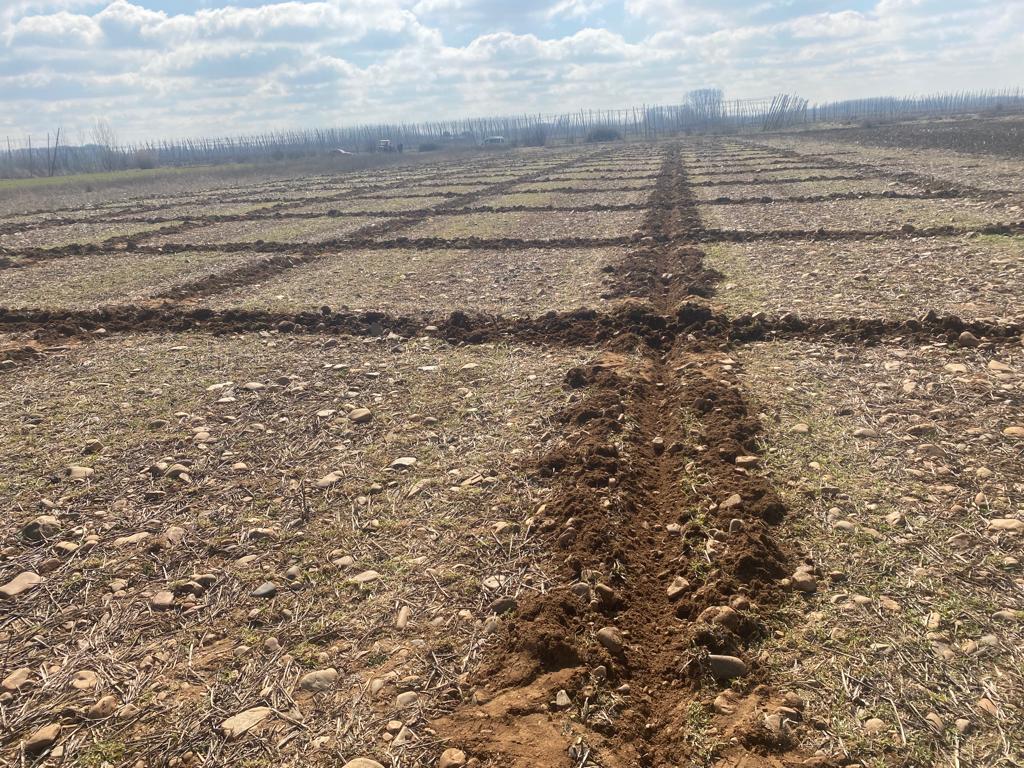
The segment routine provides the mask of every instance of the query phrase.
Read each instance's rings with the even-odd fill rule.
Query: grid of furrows
[[[1024,500],[1019,472],[1024,440],[1024,213],[1013,187],[966,183],[961,173],[874,164],[851,147],[797,141],[690,138],[668,142],[518,150],[441,162],[248,184],[0,216],[0,501],[9,512],[0,530],[1,756],[12,763],[98,765],[598,766],[1007,764],[1024,738],[1024,583],[1019,572]]]

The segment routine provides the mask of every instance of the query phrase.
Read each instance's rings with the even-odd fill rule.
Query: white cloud
[[[505,0],[239,0],[232,5],[212,0],[204,8],[181,13],[182,0],[28,0],[5,4],[0,12],[0,124],[3,131],[40,133],[105,115],[116,122],[122,137],[231,132],[370,121],[627,106],[638,103],[677,103],[688,89],[719,85],[732,97],[762,96],[785,90],[816,99],[912,91],[1024,84],[1024,1],[878,0],[873,7],[835,0],[824,13],[812,0],[755,3],[736,0],[526,0],[512,5]]]

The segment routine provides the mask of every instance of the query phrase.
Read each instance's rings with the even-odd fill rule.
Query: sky
[[[71,141],[87,140],[95,120],[107,120],[120,141],[239,134],[270,130],[522,113],[545,113],[683,102],[685,92],[706,87],[722,88],[728,98],[751,98],[791,92],[814,101],[1024,85],[1024,0],[288,0],[0,0],[0,138],[42,137],[60,127]]]

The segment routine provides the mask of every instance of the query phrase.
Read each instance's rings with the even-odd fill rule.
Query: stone
[[[104,719],[111,716],[116,712],[119,703],[116,697],[112,695],[107,695],[100,699],[86,710],[86,717],[90,719]]]
[[[51,515],[42,515],[37,517],[21,529],[21,535],[24,540],[31,543],[41,543],[56,537],[61,533],[62,527],[60,521],[55,517]]]
[[[887,727],[885,722],[878,718],[870,718],[863,723],[863,730],[870,735],[877,735],[885,731]]]
[[[399,694],[396,698],[396,706],[403,708],[411,706],[417,702],[419,698],[418,692],[413,691],[408,691]]]
[[[459,768],[465,765],[467,758],[465,752],[456,748],[447,748],[441,755],[438,762],[438,768]]]
[[[736,701],[735,694],[731,691],[725,691],[717,695],[713,703],[713,708],[717,713],[725,715],[734,714],[736,707]]]
[[[278,590],[277,585],[270,581],[266,581],[252,591],[251,595],[258,598],[269,599],[275,597]]]
[[[752,455],[742,455],[736,457],[734,461],[735,465],[744,468],[755,467],[760,464],[760,457]]]
[[[132,545],[150,538],[151,534],[147,532],[139,532],[128,536],[118,537],[113,540],[112,546],[121,547]]]
[[[302,676],[299,681],[299,687],[303,690],[314,692],[318,692],[328,690],[334,687],[338,679],[339,675],[338,671],[333,668],[329,668],[322,670],[312,671]]]
[[[93,670],[80,670],[72,675],[71,686],[78,690],[87,690],[97,687],[99,680],[98,675]]]
[[[371,569],[362,572],[350,578],[348,581],[355,584],[362,585],[369,584],[379,580],[382,576],[376,571]]]
[[[707,657],[711,673],[716,680],[725,681],[744,675],[747,671],[747,665],[743,660],[735,656],[711,654]]]
[[[560,709],[571,707],[572,701],[568,694],[564,689],[560,689],[556,695],[555,702],[555,706]]]
[[[666,589],[667,595],[670,600],[675,599],[690,589],[690,585],[687,579],[681,576],[675,576]]]
[[[1003,429],[1002,432],[1005,436],[1024,439],[1024,426],[1016,425],[1012,425]]]
[[[66,474],[69,479],[78,480],[84,480],[90,478],[94,475],[94,469],[87,467],[73,465],[66,468]]]
[[[789,430],[790,433],[795,434],[808,434],[810,431],[810,427],[805,423],[797,423],[792,426]]]
[[[59,737],[61,732],[61,725],[58,723],[52,723],[35,730],[23,743],[24,751],[28,754],[33,755],[37,755],[48,749],[55,744]]]
[[[403,470],[411,468],[417,464],[418,460],[413,457],[400,457],[392,461],[390,465],[389,465],[392,470]]]
[[[44,581],[43,577],[33,572],[25,571],[20,573],[7,583],[0,587],[0,599],[11,599],[28,591],[34,588]]]
[[[946,727],[940,715],[932,711],[926,714],[924,718],[928,727],[937,735],[941,735]]]
[[[252,708],[230,717],[221,723],[220,729],[229,740],[239,737],[271,716],[272,710],[268,707],[263,706]]]
[[[315,484],[317,488],[325,489],[339,482],[343,477],[341,473],[337,472],[332,472],[318,479]]]
[[[1024,532],[1024,520],[1012,518],[997,518],[989,521],[988,526],[989,530],[1005,532]]]
[[[616,627],[606,626],[599,630],[596,634],[596,638],[601,645],[614,655],[622,655],[624,648],[624,641],[620,631]]]
[[[382,764],[370,758],[364,757],[358,757],[344,764],[341,768],[385,768]]]
[[[410,606],[404,605],[399,610],[396,616],[395,623],[395,627],[399,629],[404,629],[407,627],[412,616],[412,610]]]
[[[161,590],[151,597],[149,603],[152,609],[157,610],[168,610],[174,605],[174,596],[173,592],[165,590]]]
[[[348,417],[353,423],[360,424],[366,423],[372,420],[373,416],[371,411],[368,408],[362,407],[360,408],[356,408],[348,413]]]
[[[974,729],[972,721],[966,718],[958,718],[955,722],[955,726],[958,732],[964,735],[970,734]]]
[[[742,505],[742,498],[740,494],[732,494],[720,504],[720,510],[725,511],[731,510],[737,508]]]
[[[817,588],[817,580],[813,573],[805,571],[798,571],[791,577],[791,581],[793,588],[804,593],[811,594],[815,592]]]
[[[853,436],[859,438],[878,438],[878,433],[875,429],[863,427],[857,429],[853,432]]]
[[[414,740],[414,734],[411,729],[403,725],[403,726],[395,736],[391,743],[394,746],[398,747],[405,746]]]
[[[0,682],[0,687],[3,691],[10,692],[16,691],[28,683],[31,677],[31,670],[27,667],[22,667],[12,672]]]
[[[977,347],[979,344],[979,339],[969,331],[963,331],[958,337],[958,344],[963,347]]]

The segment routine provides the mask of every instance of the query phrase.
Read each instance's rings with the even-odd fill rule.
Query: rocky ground
[[[761,136],[506,151],[378,169],[135,189],[132,196],[16,207],[0,218],[0,630],[0,763],[30,766],[385,766],[611,768],[642,766],[1005,766],[1021,761],[1024,588],[1021,572],[1024,424],[1019,196],[1006,186],[1012,163],[973,155],[971,174],[941,173],[942,159],[905,151],[899,167],[867,148]]]

